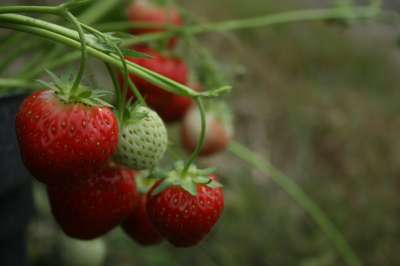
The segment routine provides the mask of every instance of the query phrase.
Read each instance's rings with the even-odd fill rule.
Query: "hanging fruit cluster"
[[[218,221],[225,205],[222,186],[210,169],[199,169],[193,163],[197,156],[209,156],[225,150],[232,137],[232,119],[226,104],[213,100],[204,104],[200,98],[193,99],[171,93],[136,75],[119,72],[118,96],[114,105],[102,100],[106,93],[57,77],[51,73],[53,83],[44,83],[45,88],[29,96],[21,106],[16,119],[16,127],[20,150],[26,167],[36,179],[46,185],[53,215],[65,234],[76,239],[94,239],[121,225],[125,232],[139,243],[149,245],[160,243],[164,239],[177,247],[188,247],[199,243]],[[161,51],[149,45],[134,46],[131,51],[145,55],[141,57],[126,57],[127,60],[186,86],[201,87],[190,82],[190,70],[184,59],[171,55],[180,40],[177,36],[164,41]],[[170,26],[178,27],[183,25],[183,20],[177,10],[171,7],[156,6],[144,1],[135,1],[129,9],[129,19],[132,25],[151,24],[150,28],[136,26],[130,33],[137,35],[159,32]],[[176,161],[169,171],[161,171],[158,166],[168,148],[168,131],[165,123],[181,123],[181,135],[182,147],[189,153],[193,153],[188,162]]]

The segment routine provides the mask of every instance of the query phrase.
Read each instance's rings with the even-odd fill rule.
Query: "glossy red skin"
[[[115,151],[118,143],[118,126],[116,118],[109,108],[91,107],[80,104],[63,104],[52,91],[44,90],[33,94],[24,101],[16,117],[16,130],[20,149],[24,163],[34,177],[45,184],[68,184],[101,168]]]
[[[166,31],[165,26],[167,25],[182,26],[182,19],[180,15],[176,9],[172,8],[167,9],[165,8],[154,6],[147,2],[141,1],[136,1],[128,8],[128,18],[130,22],[137,23],[146,23],[160,25],[160,28],[155,27],[151,28],[135,28],[130,31],[132,34],[139,35],[161,32]],[[169,48],[175,47],[178,39],[175,37],[169,40],[168,44]]]
[[[183,117],[193,103],[191,99],[186,97],[176,95],[166,91],[150,83],[145,80],[134,75],[130,75],[130,78],[142,94],[149,106],[156,111],[165,122],[175,122],[183,118]],[[126,58],[130,61],[169,78],[179,83],[186,85],[188,82],[188,67],[183,61],[177,58],[167,57],[162,55],[156,51],[149,48],[140,47],[135,49],[136,51],[147,54],[152,58]],[[134,96],[129,90],[129,94],[132,98]]]
[[[123,223],[122,226],[123,230],[133,239],[140,244],[145,246],[149,246],[158,244],[162,242],[163,238],[161,235],[150,221],[147,213],[146,206],[146,195],[140,195],[139,198],[137,207],[134,210]]]
[[[231,137],[228,133],[226,128],[219,122],[215,119],[211,119],[209,123],[205,126],[208,128],[209,133],[206,134],[204,145],[199,155],[202,156],[209,156],[214,155],[225,150],[231,141]],[[180,132],[182,145],[187,152],[192,153],[195,149],[197,145],[197,139],[195,135],[191,131],[191,121],[187,121],[191,118],[185,118],[181,126]]]
[[[162,235],[172,244],[177,247],[189,247],[198,244],[209,232],[218,220],[223,210],[224,204],[224,198],[222,188],[212,189],[204,185],[197,185],[197,195],[193,196],[182,188],[177,186],[173,186],[154,196],[148,196],[147,209],[151,221]],[[157,183],[149,193],[155,189],[161,183]]]
[[[56,220],[66,235],[77,239],[88,240],[96,238],[108,232],[121,223],[132,211],[136,207],[138,196],[134,179],[134,172],[128,169],[118,166],[106,166],[101,172],[87,178],[81,180],[81,182],[73,186],[48,186],[48,193],[52,212]]]

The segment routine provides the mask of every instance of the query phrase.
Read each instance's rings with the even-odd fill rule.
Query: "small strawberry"
[[[62,260],[62,266],[103,266],[107,255],[107,247],[105,242],[103,239],[99,239],[88,241],[83,241],[69,238],[65,236],[61,236],[59,246],[60,257]]]
[[[134,172],[128,169],[110,164],[100,172],[83,179],[78,183],[72,186],[48,186],[48,194],[52,212],[56,220],[66,234],[71,237],[86,240],[92,239],[100,236],[106,233],[122,222],[134,208],[137,203],[137,196],[136,185],[134,179]]]
[[[225,104],[221,103],[214,103],[206,108],[206,127],[205,142],[202,150],[200,154],[202,156],[209,156],[225,150],[231,141],[233,134],[233,126],[231,112]],[[195,149],[201,133],[201,120],[200,113],[197,107],[192,107],[185,116],[181,128],[181,140],[184,148],[189,152],[193,152]]]
[[[150,221],[147,212],[146,204],[147,200],[147,192],[154,184],[156,180],[146,176],[138,175],[136,179],[137,186],[140,194],[139,198],[138,205],[123,223],[122,227],[125,232],[137,242],[142,245],[147,246],[159,244],[164,239],[161,235]]]
[[[135,75],[130,75],[130,78],[142,94],[148,105],[158,113],[165,122],[174,122],[180,120],[185,114],[192,104],[192,100],[186,97],[175,95],[160,88]],[[188,84],[188,67],[182,60],[162,55],[153,49],[140,47],[136,49],[137,51],[150,56],[152,58],[135,58],[129,57],[128,60],[150,70],[167,77],[179,83],[184,84]],[[133,97],[132,93],[129,95]]]
[[[173,245],[179,247],[187,247],[195,245],[201,241],[209,232],[218,220],[222,212],[224,204],[224,199],[223,192],[215,176],[204,176],[204,172],[193,167],[189,170],[188,174],[182,177],[182,167],[178,165],[176,170],[169,173],[167,178],[162,181],[157,183],[150,191],[148,195],[147,206],[147,210],[151,221],[162,235]]]
[[[25,165],[34,177],[47,184],[63,184],[74,181],[102,167],[109,159],[115,151],[118,143],[118,124],[115,116],[107,104],[98,98],[97,92],[82,86],[72,96],[71,85],[63,82],[54,76],[55,84],[47,84],[51,89],[35,92],[24,101],[16,117],[16,130],[20,149]]]
[[[168,140],[167,130],[163,122],[157,113],[146,107],[138,105],[128,112],[128,117],[121,124],[119,142],[117,152],[115,156],[115,160],[128,167],[138,170],[150,169],[156,166],[157,164],[163,156],[167,148]]]
[[[176,9],[171,7],[169,8],[160,7],[152,4],[145,0],[137,0],[128,8],[128,18],[132,23],[137,24],[148,24],[153,27],[144,28],[136,27],[130,31],[133,34],[138,35],[161,32],[165,31],[167,26],[182,26],[182,19],[180,15]],[[177,38],[175,37],[169,40],[168,44],[170,48],[174,48],[177,43]]]

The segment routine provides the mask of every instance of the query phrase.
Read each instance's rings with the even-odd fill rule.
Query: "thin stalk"
[[[196,160],[203,148],[205,140],[206,128],[206,115],[203,100],[200,98],[196,97],[195,100],[199,110],[201,119],[201,127],[200,136],[198,142],[194,151],[186,163],[183,171],[181,176],[185,177],[192,163]]]
[[[271,163],[261,158],[256,154],[241,144],[233,141],[228,150],[234,155],[247,163],[269,177],[278,185],[311,216],[314,221],[318,224],[321,229],[332,242],[346,263],[350,266],[361,266],[362,263],[341,233],[327,216],[321,209],[294,181],[272,165]]]
[[[68,11],[65,11],[65,15],[67,19],[71,21],[76,27],[79,34],[79,38],[81,43],[81,54],[80,67],[77,75],[72,87],[71,91],[71,95],[75,95],[76,92],[81,82],[84,72],[86,66],[87,58],[87,48],[85,36],[82,27],[80,23],[72,13]]]
[[[255,18],[244,20],[235,20],[217,23],[211,23],[201,26],[191,26],[184,29],[186,34],[190,34],[192,35],[215,31],[230,30],[249,28],[255,26],[259,27],[301,21],[308,21],[337,18],[338,19],[354,19],[374,17],[379,13],[379,8],[375,7],[354,7],[352,14],[342,11],[344,10],[334,9],[304,10],[286,12]],[[179,33],[176,31],[172,31],[170,32],[148,34],[124,40],[122,44],[124,46],[129,46],[133,44],[144,43],[171,37]],[[39,25],[44,28],[48,29],[50,26],[54,31],[58,30],[63,36],[68,29],[62,27],[57,29],[58,25],[53,24],[53,25]],[[76,53],[73,55],[67,55],[59,61],[67,63],[74,61],[77,57]],[[32,26],[37,26],[41,23],[48,23],[43,21],[36,21]],[[70,30],[70,34],[76,34],[76,32]],[[194,95],[189,93],[185,96],[192,96]],[[120,30],[117,26],[114,30]],[[60,66],[62,64],[55,64],[56,66]],[[113,24],[106,24],[111,27]],[[17,18],[21,22],[22,18]],[[162,85],[160,87],[164,88]]]
[[[43,68],[37,68],[33,69],[28,73],[24,73],[24,77],[20,77],[28,80],[36,78],[38,76],[43,73],[43,69],[51,69],[59,67],[72,62],[78,60],[80,56],[80,52],[76,51],[70,52],[63,56],[59,53],[63,52],[56,46],[50,53],[52,55],[42,60]],[[90,24],[95,22],[104,15],[111,9],[124,0],[115,0],[113,1],[105,1],[97,2],[91,6],[83,13],[77,18],[83,23]],[[5,45],[15,47],[14,43],[15,44],[21,41],[25,37],[23,33],[12,35],[8,41],[0,47],[0,51],[4,50]],[[35,45],[35,42],[29,42],[30,46]],[[58,60],[53,60],[56,56]]]
[[[122,110],[120,105],[122,96],[121,93],[117,79],[114,71],[111,65],[107,63],[105,64],[111,78],[114,88],[116,99],[117,104],[118,108],[118,117],[119,121],[123,121],[123,116],[124,110],[122,105]]]
[[[318,9],[290,11],[253,18],[227,21],[210,23],[185,27],[179,27],[170,31],[145,35],[145,36],[134,37],[124,40],[123,45],[127,46],[140,43],[153,41],[171,37],[178,34],[190,35],[194,35],[211,32],[221,32],[245,29],[263,27],[294,22],[298,22],[315,21],[327,19],[347,19],[351,20],[375,17],[379,14],[380,10],[377,6],[368,6],[366,7],[356,7],[352,9],[352,12],[337,8]],[[122,30],[117,28],[113,29],[111,28],[112,24],[106,24],[109,30]],[[114,26],[122,26],[122,29],[128,25],[118,23]]]
[[[18,5],[16,6],[6,6],[0,7],[0,14],[5,13],[33,13],[52,14],[59,14],[62,7],[58,6],[26,6]]]
[[[136,86],[129,77],[127,80],[127,82],[131,91],[135,96],[137,100],[141,105],[146,106],[147,106],[145,99],[143,97],[139,91]]]
[[[34,87],[38,87],[32,84],[28,84],[32,82],[24,80],[18,79],[12,79],[0,78],[0,88],[4,88],[19,87],[24,87],[29,86],[29,87],[33,86]]]
[[[129,72],[138,76],[153,84],[162,88],[165,90],[178,95],[189,97],[212,97],[216,95],[212,92],[198,92],[194,91],[188,87],[147,69],[131,62],[124,60],[127,64]],[[37,35],[63,44],[77,49],[81,49],[81,43],[69,37],[68,36],[69,31],[65,31],[64,35],[59,34],[52,31],[30,26],[20,25],[12,23],[8,23],[0,22],[0,27],[21,31]],[[112,64],[122,70],[123,68],[123,64],[117,55],[105,53],[93,47],[89,46],[87,48],[87,52],[105,62]]]
[[[125,60],[124,56],[120,48],[113,42],[108,40],[108,36],[107,36],[101,32],[87,25],[83,24],[82,23],[82,27],[83,27],[90,32],[91,32],[96,36],[98,36],[111,46],[113,47],[116,53],[123,64],[123,73],[124,81],[122,91],[122,95],[120,104],[122,109],[125,104],[127,95],[127,91],[128,87],[130,88],[133,93],[136,97],[136,98],[142,105],[146,105],[146,103],[144,99],[139,91],[135,85],[131,82],[129,78],[129,74],[126,61]]]

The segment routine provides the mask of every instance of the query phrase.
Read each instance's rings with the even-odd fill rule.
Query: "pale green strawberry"
[[[137,106],[131,111],[130,118],[126,119],[120,129],[119,142],[117,152],[115,158],[118,162],[133,169],[139,170],[150,169],[157,165],[157,164],[163,156],[167,148],[168,140],[167,131],[163,122],[157,113],[147,107],[141,106]]]

